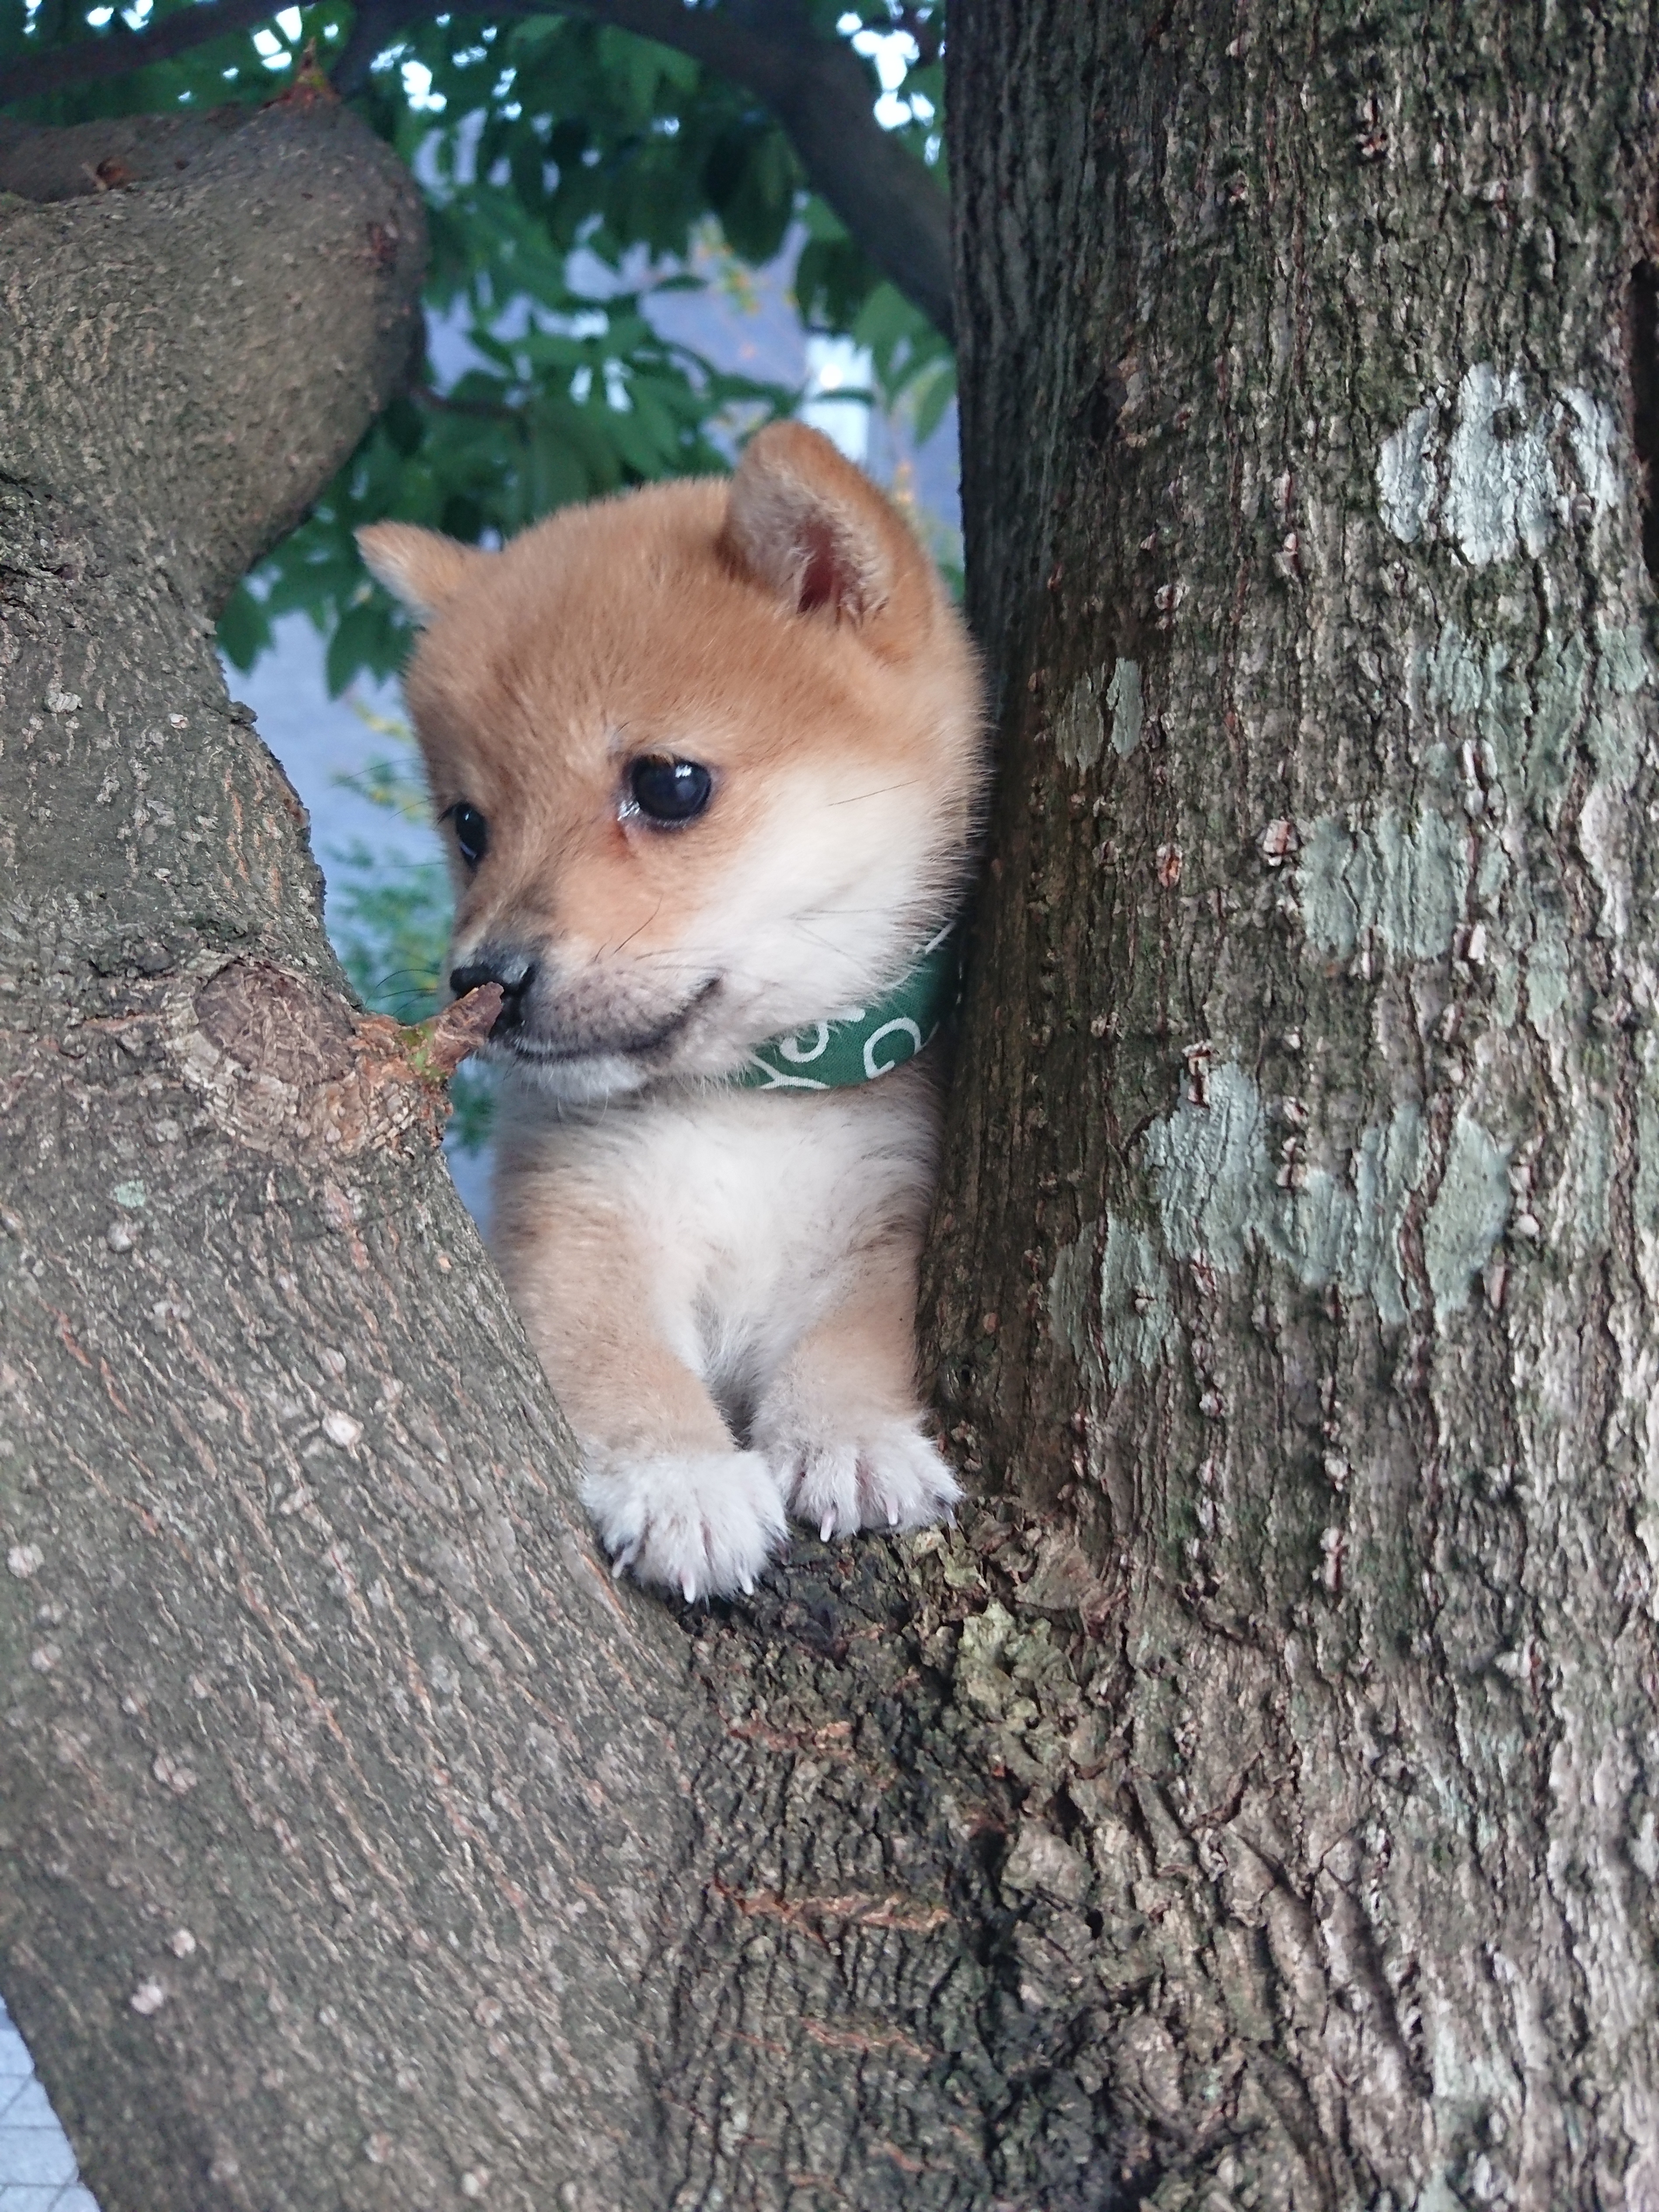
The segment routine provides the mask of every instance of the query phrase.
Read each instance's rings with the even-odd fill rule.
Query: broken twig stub
[[[446,1083],[465,1060],[473,1054],[489,1035],[503,1004],[504,992],[500,984],[488,983],[459,999],[428,1021],[403,1031],[409,1060],[423,1079],[437,1084]]]

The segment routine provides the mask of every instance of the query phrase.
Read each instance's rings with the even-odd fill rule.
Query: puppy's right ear
[[[730,563],[775,596],[793,613],[849,625],[879,654],[897,658],[915,648],[928,635],[934,596],[930,565],[912,532],[880,490],[823,434],[799,422],[777,422],[763,428],[750,443],[732,478],[721,547]]]
[[[359,529],[356,533],[357,545],[370,572],[422,623],[427,623],[454,592],[471,569],[491,556],[437,532],[406,524],[384,523]]]

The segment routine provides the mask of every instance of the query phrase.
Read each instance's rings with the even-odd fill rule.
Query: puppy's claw
[[[872,1421],[864,1434],[815,1437],[786,1431],[768,1440],[765,1448],[779,1482],[786,1484],[792,1509],[827,1542],[848,1536],[860,1527],[896,1529],[922,1528],[950,1517],[952,1503],[960,1494],[956,1480],[934,1446],[908,1423],[884,1417]]]
[[[624,1545],[614,1556],[611,1570],[613,1579],[619,1579],[634,1563],[638,1555],[639,1546],[636,1542]]]
[[[739,1588],[744,1596],[750,1596],[754,1594],[756,1584],[752,1576],[745,1574],[740,1577]]]
[[[681,1456],[665,1454],[639,1460],[593,1450],[581,1491],[618,1575],[629,1571],[642,1582],[658,1584],[690,1605],[744,1588],[749,1589],[786,1533],[785,1516],[776,1478],[759,1455],[736,1451]]]

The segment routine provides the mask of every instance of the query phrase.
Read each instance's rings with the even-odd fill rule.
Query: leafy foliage
[[[750,94],[673,50],[577,17],[550,12],[491,21],[487,11],[424,21],[377,58],[359,106],[422,180],[432,227],[428,351],[410,392],[378,422],[304,524],[232,599],[221,629],[227,656],[249,667],[280,613],[302,608],[327,635],[330,687],[396,669],[408,649],[404,617],[365,576],[350,534],[362,523],[389,517],[430,525],[468,541],[505,538],[560,505],[663,476],[720,469],[743,432],[797,403],[799,392],[723,373],[653,323],[654,299],[710,280],[694,270],[693,246],[714,231],[725,252],[701,261],[760,266],[776,257],[799,220],[807,231],[795,282],[806,319],[871,347],[880,400],[909,406],[924,434],[947,405],[953,383],[948,349],[891,286],[881,282],[828,209],[806,194],[787,138]],[[273,14],[269,24],[31,103],[39,121],[265,99],[290,79],[308,43],[325,68],[343,51],[352,19],[344,0],[313,0]],[[131,41],[196,0],[136,0],[122,12],[77,0],[0,0],[0,67],[22,55],[96,39]],[[882,94],[890,122],[936,162],[941,70],[933,58]],[[817,34],[891,33],[899,11],[884,0],[811,0]]]
[[[343,967],[365,1005],[410,1025],[425,1019],[448,1001],[444,975],[453,910],[443,861],[389,857],[358,838],[345,851],[329,854],[329,932]],[[431,817],[410,732],[402,721],[374,714],[353,702],[356,710],[388,746],[357,773],[339,775],[335,781],[369,803],[410,823],[426,823]],[[487,1072],[470,1064],[451,1079],[449,1142],[465,1152],[476,1152],[486,1142],[493,1116],[494,1089]]]

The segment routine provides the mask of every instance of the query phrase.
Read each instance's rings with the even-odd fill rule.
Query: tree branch
[[[761,9],[745,9],[742,20],[729,11],[684,7],[680,0],[559,0],[560,9],[672,46],[750,89],[770,108],[788,135],[812,187],[822,195],[870,259],[948,340],[954,336],[949,204],[922,164],[875,121],[868,75],[846,41],[813,37],[795,7],[775,4],[768,12],[769,30],[757,29]],[[500,15],[547,13],[527,0],[506,0]],[[421,13],[441,4],[442,0],[421,0]]]
[[[415,181],[348,108],[306,91],[238,118],[207,150],[179,157],[170,117],[157,180],[61,196],[112,142],[136,171],[145,125],[77,125],[58,162],[23,129],[6,178],[37,178],[46,197],[6,206],[7,374],[0,380],[1,918],[0,1516],[13,1562],[0,1577],[0,1794],[8,1832],[0,1926],[7,1994],[99,2197],[131,2212],[455,2206],[488,2185],[493,2212],[536,2212],[574,2174],[580,2212],[641,2212],[658,2203],[636,2081],[657,1886],[687,1857],[690,1778],[671,1763],[699,1735],[672,1623],[623,1595],[586,1548],[569,1459],[528,1348],[441,1165],[435,1079],[465,1042],[465,1008],[417,1037],[348,1006],[326,945],[301,808],[223,691],[210,619],[228,586],[329,480],[398,383],[419,307],[424,228]],[[121,1201],[106,1196],[116,1158],[137,1163]],[[170,1113],[166,1153],[138,1133]],[[57,1752],[73,1714],[76,1771]],[[57,1141],[69,1112],[85,1156]]]
[[[42,252],[40,268],[17,276],[21,216],[8,228],[9,374],[0,381],[0,431],[19,408],[33,436],[31,474],[64,497],[85,497],[81,475],[119,468],[127,494],[161,542],[175,544],[204,606],[215,617],[248,567],[296,525],[375,416],[406,381],[427,251],[424,210],[416,185],[392,155],[326,88],[302,82],[261,110],[100,119],[61,130],[0,121],[0,188],[40,204],[27,221],[40,225],[49,207],[66,240],[94,234],[125,243],[106,250],[137,257],[194,196],[224,191],[230,211],[214,232],[222,257],[174,279],[165,301],[142,295],[121,305],[129,322],[119,330],[106,310],[96,370],[71,375],[49,346],[15,337],[53,285],[52,316],[64,318],[75,302],[63,289],[70,248]],[[209,327],[214,331],[227,425],[210,429],[197,393]],[[46,421],[76,423],[82,443],[48,466]],[[344,206],[337,176],[356,181],[359,197]],[[156,425],[178,425],[165,445]],[[75,229],[102,221],[103,233]]]
[[[874,120],[868,73],[844,40],[817,38],[788,0],[742,9],[687,7],[679,0],[505,0],[485,12],[499,20],[569,12],[666,45],[748,88],[771,109],[791,140],[807,177],[878,269],[949,339],[954,335],[948,201],[921,163]],[[108,36],[35,57],[0,73],[0,104],[119,74],[270,18],[270,0],[204,0],[140,35]],[[374,56],[401,33],[444,10],[444,0],[363,0],[353,33],[332,74],[337,88],[348,97],[362,88]]]

